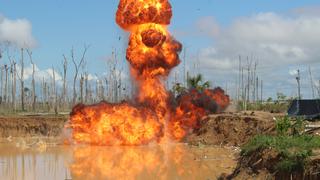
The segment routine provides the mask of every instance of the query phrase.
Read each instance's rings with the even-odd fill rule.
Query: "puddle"
[[[160,145],[154,145],[138,147],[103,147],[81,146],[77,147],[73,146],[45,146],[31,144],[24,146],[16,142],[14,143],[0,143],[0,179],[17,180],[34,180],[38,179],[55,180],[72,180],[123,179],[215,179],[223,173],[231,173],[236,164],[234,157],[236,151],[229,148],[207,147],[192,147],[182,144]]]

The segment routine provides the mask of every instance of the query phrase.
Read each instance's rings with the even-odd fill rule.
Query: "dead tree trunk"
[[[83,103],[83,93],[84,79],[83,75],[81,75],[80,80],[80,103]]]
[[[88,94],[89,98],[89,102],[92,103],[93,103],[94,99],[93,98],[93,92],[92,85],[90,82],[89,85],[88,90],[89,88],[88,92],[89,90],[89,96]]]
[[[64,59],[63,66],[63,94],[62,92],[63,98],[63,105],[65,108],[68,100],[67,95],[67,75],[68,61],[65,55],[63,55]]]
[[[21,100],[21,108],[23,112],[25,109],[25,99],[24,84],[24,50],[25,49],[21,48],[21,68],[20,66],[21,70],[20,79]]]
[[[31,65],[32,65],[32,80],[31,84],[32,88],[32,95],[31,93],[32,101],[32,109],[35,113],[36,107],[36,93],[35,78],[35,64],[32,58],[32,51],[31,51],[27,49],[27,51]]]
[[[312,73],[311,67],[309,65],[309,73],[311,86],[312,96],[312,98],[315,98],[315,94],[314,85]]]
[[[42,90],[43,94],[42,92],[43,96],[42,94],[43,100],[43,108],[47,108],[48,101],[47,98],[48,100],[47,95],[47,83],[43,77],[42,86]]]
[[[241,90],[241,65],[242,67],[241,63],[242,65],[241,60],[241,56],[239,56],[239,67],[238,71],[239,69],[238,75],[237,82],[238,80],[237,85],[237,102],[241,101],[240,100],[241,92],[240,88]]]
[[[256,101],[259,102],[259,77],[256,77]]]
[[[4,65],[5,71],[5,80],[4,95],[4,99],[3,99],[5,104],[7,104],[8,90],[8,65]]]
[[[16,63],[13,59],[12,63],[13,65],[13,72],[12,87],[12,103],[13,109],[15,112],[16,108],[16,88],[17,72]]]
[[[249,62],[249,57],[247,57],[247,64],[248,62],[247,69],[247,100],[246,100],[248,104],[250,101],[250,68],[251,66]]]
[[[253,91],[252,92],[253,96],[252,99],[253,97],[253,102],[256,103],[256,74],[257,66],[257,62],[255,62],[253,72],[252,83],[253,87]]]
[[[89,79],[88,74],[87,72],[85,75],[85,97],[84,102],[87,103],[88,103],[89,94],[89,90],[88,83],[89,83],[88,80],[89,82],[88,77]]]
[[[99,96],[98,100],[105,100],[105,95],[104,97],[105,92],[104,85],[103,86],[103,81],[101,80],[100,79],[98,85],[99,83]]]
[[[85,60],[85,56],[87,51],[89,47],[88,46],[84,46],[84,50],[81,58],[80,61],[76,62],[78,61],[76,60],[74,55],[74,51],[72,48],[71,53],[71,55],[72,61],[74,65],[75,71],[73,81],[73,105],[76,104],[77,95],[76,88],[76,83],[78,78],[79,70],[81,66],[84,62]]]
[[[261,92],[260,94],[261,98],[261,102],[263,102],[263,81],[262,79],[260,84],[261,86],[261,90],[260,88]]]
[[[0,73],[1,77],[1,81],[0,84],[1,82],[0,86],[1,84],[0,93],[0,104],[2,104],[3,96],[3,83],[4,85],[3,81],[4,77],[3,79],[3,71],[4,67],[1,67],[0,71],[1,69],[1,75]]]
[[[320,99],[320,81],[319,79],[318,86],[318,95]]]
[[[320,98],[320,81],[319,79],[318,86],[318,98]]]
[[[56,84],[55,71],[54,67],[52,67],[53,79],[52,85],[53,87],[52,86],[53,90],[53,103],[54,111],[56,115],[58,114],[57,99],[57,95]]]

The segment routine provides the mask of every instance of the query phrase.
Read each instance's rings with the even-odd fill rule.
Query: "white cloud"
[[[259,72],[266,84],[270,84],[272,86],[279,85],[279,87],[270,88],[270,91],[274,91],[274,89],[290,89],[291,85],[290,81],[294,81],[292,67],[303,69],[307,66],[320,66],[320,57],[319,53],[320,41],[320,14],[306,15],[299,15],[289,16],[270,12],[256,14],[249,17],[236,18],[229,26],[219,28],[219,33],[213,33],[207,36],[212,38],[212,46],[200,50],[199,56],[201,72],[209,73],[206,77],[210,77],[214,80],[223,82],[223,80],[230,79],[230,75],[235,74],[238,70],[238,57],[241,55],[245,64],[247,56],[252,57],[258,61]],[[205,69],[210,69],[214,71],[205,71]],[[222,73],[226,76],[221,76]],[[217,22],[213,21],[213,24]]]
[[[223,70],[229,70],[234,68],[234,65],[231,59],[227,57],[219,57],[219,55],[215,49],[216,48],[211,47],[210,48],[206,48],[201,51],[201,65],[202,67],[214,69],[218,71]]]
[[[90,81],[94,81],[98,80],[98,77],[96,75],[88,74],[88,80]]]
[[[215,37],[216,43],[214,47],[216,56],[221,56],[227,58],[232,58],[238,55],[249,55],[253,54],[262,60],[261,64],[267,66],[310,63],[319,61],[318,48],[320,45],[320,16],[296,17],[291,18],[282,16],[274,13],[262,13],[249,17],[240,18],[236,20],[228,27],[223,30],[219,35]]]
[[[296,70],[290,70],[289,73],[291,76],[297,76],[298,75],[298,71]]]
[[[37,65],[35,65],[35,78],[36,82],[48,81],[52,81],[53,79],[53,70],[52,68],[44,69],[43,70],[39,69]],[[25,67],[24,70],[24,81],[31,80],[33,71],[33,68],[31,64],[30,65]],[[55,75],[55,79],[58,83],[62,82],[62,77],[55,69],[54,71]],[[19,76],[20,74],[21,69],[19,65],[17,65],[17,70]]]
[[[20,19],[12,20],[0,15],[0,43],[9,43],[19,47],[30,48],[35,47],[36,45],[36,41],[32,34],[32,26],[30,22],[28,20],[24,19]]]

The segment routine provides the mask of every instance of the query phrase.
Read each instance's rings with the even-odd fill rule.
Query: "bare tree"
[[[84,81],[84,77],[85,76],[81,75],[80,80],[80,102],[83,103],[83,93],[84,95],[83,91]]]
[[[83,64],[85,60],[85,56],[89,47],[85,45],[84,48],[81,59],[78,62],[76,59],[74,54],[74,50],[72,47],[71,54],[71,59],[74,65],[75,71],[73,81],[73,104],[77,103],[76,102],[77,97],[76,86],[77,79],[79,74],[79,70],[82,65]]]
[[[100,100],[105,100],[105,95],[104,97],[105,91],[105,87],[104,89],[103,81],[101,80],[97,80],[97,99]]]
[[[89,77],[88,73],[85,73],[84,82],[85,80],[85,97],[84,102],[87,103],[88,103],[89,93],[89,86],[88,88],[89,84]]]
[[[8,91],[8,69],[9,69],[7,64],[4,65],[5,74],[5,78],[4,93],[4,99],[3,97],[4,103],[7,103]]]
[[[260,97],[262,103],[263,101],[263,80],[261,80],[260,87],[261,85],[260,92],[261,90],[260,94],[261,98]]]
[[[31,51],[27,49],[27,51],[31,65],[32,65],[32,80],[31,84],[32,88],[32,110],[35,111],[36,107],[36,93],[35,78],[35,64],[32,57],[32,51]]]
[[[241,86],[240,88],[241,84],[241,71],[242,65],[241,61],[241,57],[239,54],[239,67],[238,71],[237,86],[237,101],[240,101],[240,90]]]
[[[116,50],[115,49],[112,53],[112,56],[107,63],[107,65],[109,68],[109,73],[106,79],[105,78],[106,84],[107,96],[109,101],[114,102],[118,102],[121,95],[122,80],[121,78],[123,69],[121,68],[119,68],[117,56],[118,55]]]
[[[309,71],[310,81],[311,85],[310,83],[311,87],[312,93],[312,98],[315,98],[315,94],[314,83],[312,73],[311,67],[309,65]]]
[[[0,103],[1,104],[2,104],[3,98],[3,91],[4,81],[3,83],[4,79],[4,71],[5,67],[3,66],[1,66],[1,87],[0,92],[1,90],[0,94],[1,92]]]
[[[237,81],[237,88],[236,92],[238,101],[242,103],[241,106],[242,104],[243,111],[247,109],[249,103],[257,103],[261,100],[258,94],[262,95],[262,90],[259,92],[259,88],[263,88],[261,83],[260,85],[260,79],[262,83],[262,81],[258,75],[258,61],[254,61],[253,57],[249,58],[247,55],[247,62],[246,64],[242,63],[242,59],[240,55],[239,58],[238,76],[239,76],[236,81]]]
[[[16,81],[17,73],[16,62],[9,54],[8,52],[8,58],[10,62],[12,69],[12,87],[11,91],[12,95],[12,105],[14,112],[16,109]]]
[[[52,73],[53,79],[52,84],[53,88],[52,86],[53,90],[53,105],[55,114],[58,114],[57,99],[57,92],[56,85],[55,70],[53,66],[52,67]]]
[[[68,98],[67,97],[67,73],[68,65],[68,61],[65,55],[63,55],[64,59],[63,64],[63,94],[62,92],[63,100],[63,104],[65,108],[67,101]]]
[[[317,87],[318,93],[319,98],[320,96],[320,79],[318,83],[318,89]]]
[[[3,55],[2,56],[3,52],[3,51],[0,47],[0,59],[2,59]]]
[[[48,95],[47,90],[48,92],[47,88],[48,90],[47,85],[47,81],[46,83],[45,78],[43,78],[42,83],[42,95],[43,101],[42,99],[43,103],[44,106],[42,107],[45,108],[49,109],[48,106],[48,98],[47,93]]]
[[[21,99],[21,108],[23,112],[25,109],[25,99],[24,84],[24,50],[25,49],[21,48],[21,65],[20,63],[21,72],[19,77],[20,81]]]
[[[296,81],[297,79],[298,89],[298,97],[299,99],[297,100],[301,100],[301,90],[300,81],[301,79],[300,75],[300,71],[298,68],[297,72]]]

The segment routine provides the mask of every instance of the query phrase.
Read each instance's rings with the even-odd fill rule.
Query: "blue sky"
[[[74,0],[53,0],[49,1],[37,0],[30,0],[26,1],[16,0],[0,0],[0,14],[9,20],[25,19],[31,23],[32,27],[32,35],[35,39],[38,45],[33,49],[34,58],[36,63],[41,70],[53,66],[59,67],[63,59],[62,54],[69,54],[71,47],[74,47],[80,53],[84,44],[90,44],[87,59],[89,72],[94,73],[101,74],[106,70],[104,58],[110,56],[112,49],[115,48],[124,53],[126,45],[126,38],[125,34],[115,23],[114,16],[118,4],[118,0],[97,1],[87,0],[78,1]],[[271,12],[284,18],[289,17],[295,20],[295,14],[291,12],[299,8],[319,6],[320,0],[306,0],[302,1],[294,0],[243,0],[239,1],[223,0],[190,0],[186,1],[180,0],[171,0],[173,8],[174,15],[170,29],[179,41],[181,41],[189,50],[188,58],[192,59],[198,53],[210,47],[214,47],[218,50],[216,43],[234,22],[244,17],[252,18],[261,13],[267,13]],[[206,33],[198,32],[197,22],[206,17],[211,17],[213,24],[218,24],[220,33],[212,37]],[[285,71],[287,75],[291,67],[300,66],[295,63],[287,63]],[[224,85],[223,82],[232,80],[221,78],[218,72],[217,79],[219,85]],[[205,72],[208,77],[216,76],[214,72]],[[290,83],[284,84],[290,88]],[[236,53],[230,57],[237,57]],[[209,80],[216,81],[213,78]],[[123,38],[119,41],[120,36]]]

